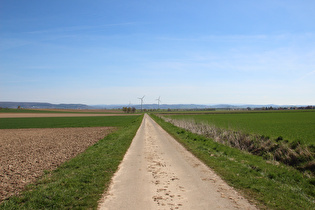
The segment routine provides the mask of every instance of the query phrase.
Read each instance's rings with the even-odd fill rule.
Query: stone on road
[[[255,209],[255,206],[250,203],[236,192],[233,188],[229,186],[209,168],[196,158],[174,139],[147,115],[145,114],[144,118],[140,127],[118,170],[114,176],[110,187],[100,202],[99,209],[107,209],[111,210],[124,209]]]

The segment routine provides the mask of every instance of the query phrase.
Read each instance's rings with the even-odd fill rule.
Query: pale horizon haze
[[[91,105],[102,104],[139,104],[139,98],[145,95],[144,103],[148,104],[157,103],[156,98],[161,97],[161,104],[246,104],[315,105],[315,1],[271,0],[256,1],[246,0],[198,0],[194,1],[182,0],[161,1],[143,0],[134,1],[110,0],[72,0],[62,1],[34,0],[30,1],[0,0],[0,101],[64,103],[79,103]]]

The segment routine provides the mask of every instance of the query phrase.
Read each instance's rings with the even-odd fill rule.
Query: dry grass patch
[[[267,137],[256,134],[247,134],[243,132],[239,131],[229,130],[216,127],[205,122],[197,122],[192,119],[173,119],[161,116],[160,116],[164,121],[169,122],[176,126],[187,130],[193,133],[204,136],[210,138],[219,143],[245,151],[249,152],[255,155],[262,156],[268,160],[279,161],[283,163],[294,167],[302,171],[307,171],[314,176],[315,172],[315,166],[314,162],[315,154],[315,148],[305,145],[301,144],[297,141],[289,142],[283,140],[281,136],[274,141]]]

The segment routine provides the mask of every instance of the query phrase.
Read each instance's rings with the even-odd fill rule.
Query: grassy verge
[[[114,127],[127,125],[135,119],[139,117],[135,115],[130,115],[128,116],[104,116],[88,117],[51,117],[29,118],[0,118],[0,129],[6,129],[29,128],[53,128],[74,127],[95,127],[99,126],[110,127]]]
[[[302,144],[297,141],[290,142],[280,137],[274,141],[267,136],[255,134],[247,134],[241,131],[223,129],[207,123],[197,122],[193,119],[172,119],[161,116],[162,119],[176,126],[186,130],[206,137],[215,140],[215,142],[221,143],[230,147],[236,148],[243,151],[246,151],[254,155],[262,156],[266,160],[275,160],[293,167],[310,175],[315,175],[315,148],[314,146]]]
[[[102,194],[108,187],[112,176],[116,170],[131,142],[142,120],[142,116],[138,116],[126,125],[123,126],[113,133],[107,136],[94,145],[90,147],[84,152],[69,161],[64,163],[54,171],[49,171],[34,184],[28,186],[26,190],[19,196],[12,197],[5,201],[0,205],[0,209],[42,209],[46,208],[53,209],[68,209],[72,208],[79,209],[97,209],[98,201],[101,198]]]
[[[260,208],[277,209],[315,209],[315,178],[305,176],[300,172],[291,167],[286,166],[278,163],[264,160],[262,157],[252,155],[248,153],[217,143],[212,140],[200,135],[194,134],[164,121],[152,114],[152,118],[158,123],[169,133],[173,136],[189,150],[206,164],[213,169],[230,185],[242,192],[248,199],[257,204]]]

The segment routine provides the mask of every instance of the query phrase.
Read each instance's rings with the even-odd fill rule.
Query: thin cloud
[[[297,79],[297,82],[300,82],[306,79],[307,78],[312,77],[310,76],[315,75],[315,70],[310,72],[309,72],[301,77]]]
[[[43,34],[50,33],[67,32],[84,31],[88,31],[96,29],[102,29],[108,27],[121,26],[125,26],[137,24],[136,22],[127,22],[123,23],[119,23],[107,24],[92,26],[83,26],[85,25],[79,26],[74,26],[55,28],[42,30],[32,31],[27,32],[25,33],[34,34]]]
[[[213,35],[189,37],[169,36],[157,36],[154,38],[158,40],[173,41],[185,41],[196,42],[217,41],[247,41],[245,42],[254,41],[266,41],[275,40],[302,39],[313,39],[315,38],[315,34],[313,33],[282,33],[280,34],[259,34],[249,35],[243,34],[221,35]]]
[[[28,40],[23,39],[7,38],[1,38],[0,40],[1,44],[0,47],[0,51],[4,51],[7,50],[21,47],[26,46],[30,44],[32,44],[32,42]]]

